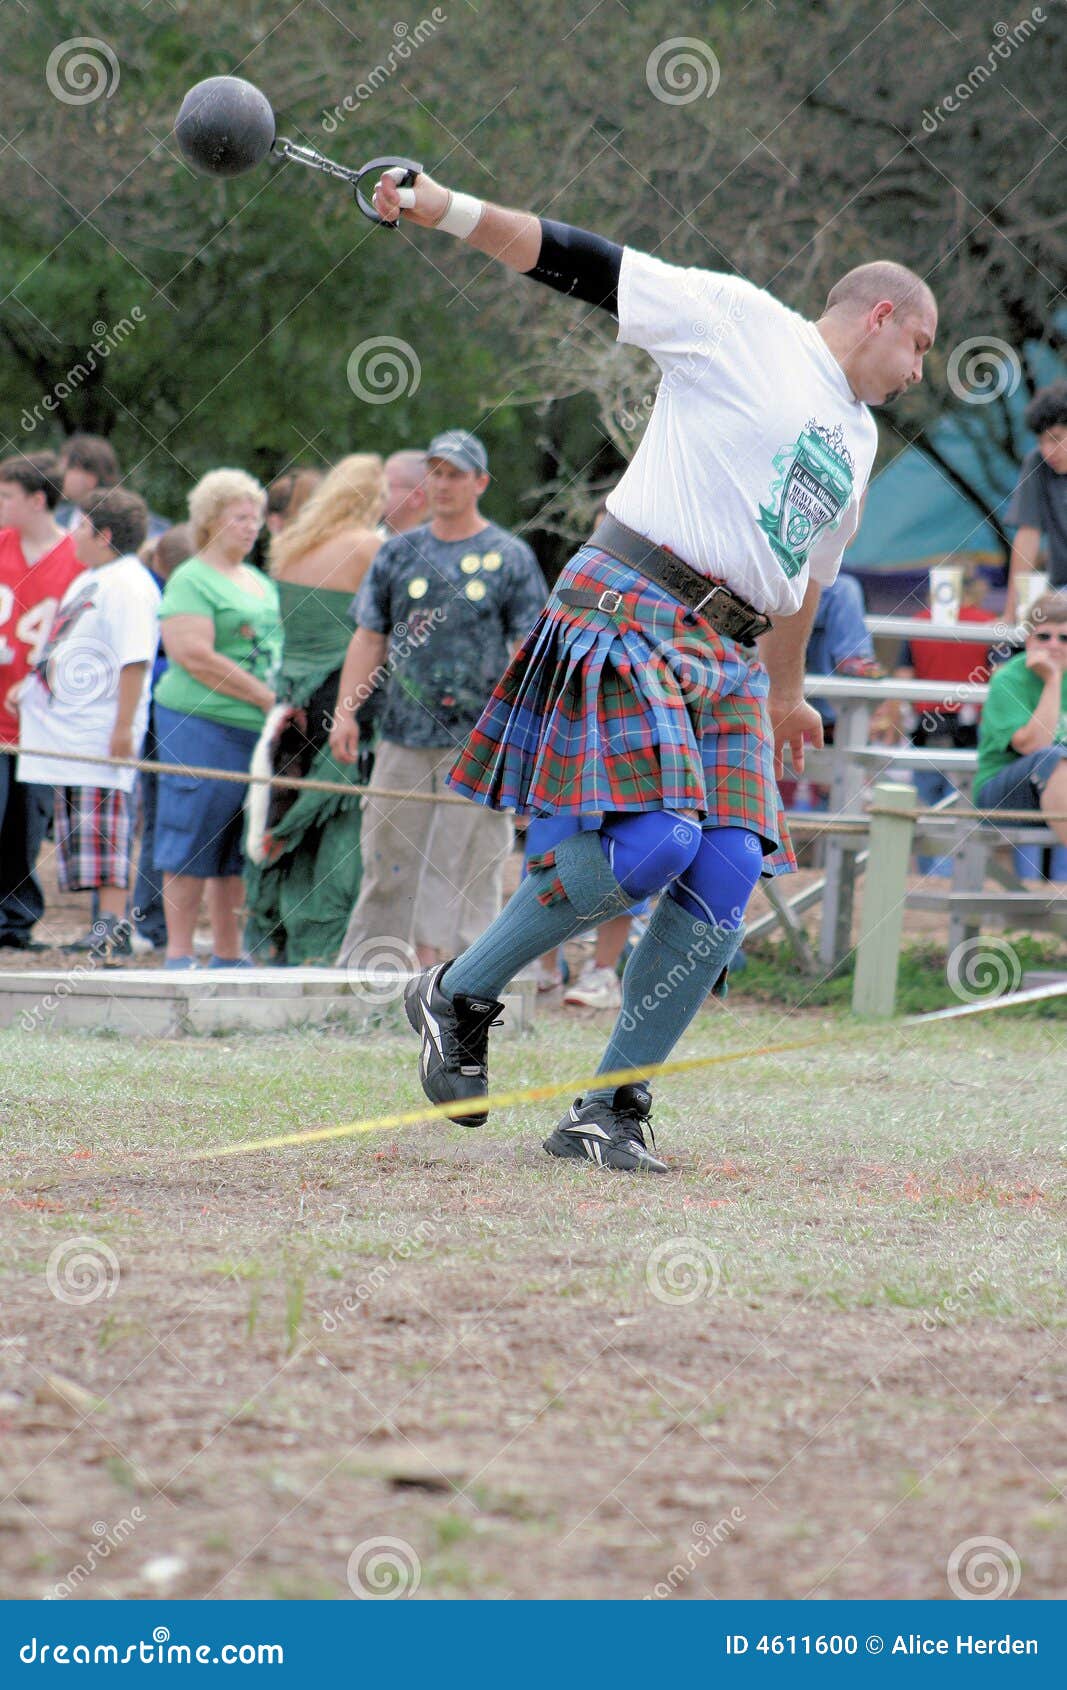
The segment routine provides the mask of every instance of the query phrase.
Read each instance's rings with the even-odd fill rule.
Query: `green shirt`
[[[1045,682],[1026,665],[1026,653],[1021,653],[993,671],[980,723],[975,792],[978,797],[985,782],[1020,756],[1011,743],[1015,733],[1029,722],[1040,700]],[[1061,679],[1061,711],[1053,742],[1067,743],[1067,673]]]
[[[215,651],[271,686],[281,655],[282,638],[278,590],[267,576],[258,576],[259,594],[194,556],[178,567],[167,582],[159,611],[160,621],[175,615],[192,615],[211,618],[214,626]],[[264,713],[258,706],[206,686],[178,663],[171,662],[155,687],[154,700],[166,709],[256,731],[263,727]]]

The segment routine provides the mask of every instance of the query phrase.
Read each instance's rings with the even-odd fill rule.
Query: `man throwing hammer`
[[[651,1069],[666,1059],[711,990],[720,991],[743,934],[743,913],[758,877],[795,868],[776,787],[786,745],[799,773],[805,740],[822,744],[821,719],[802,697],[805,648],[820,589],[835,579],[874,460],[878,435],[870,410],[917,384],[936,329],[936,300],[921,278],[897,263],[878,261],[851,270],[833,285],[819,321],[810,322],[743,277],[669,264],[580,229],[454,193],[423,174],[403,196],[388,174],[374,190],[378,214],[451,234],[492,259],[617,317],[620,341],[651,353],[663,374],[642,444],[607,502],[608,516],[566,566],[546,607],[499,682],[448,779],[455,789],[486,805],[539,815],[603,812],[599,832],[578,831],[539,858],[497,920],[461,956],[426,971],[406,989],[406,1014],[422,1040],[420,1072],[427,1097],[456,1106],[449,1118],[474,1127],[486,1118],[488,1034],[507,981],[532,959],[653,894],[664,893],[624,975],[622,1006],[598,1073]],[[622,1170],[667,1171],[645,1140],[651,1093],[641,1078],[585,1092],[544,1143],[548,1153]]]

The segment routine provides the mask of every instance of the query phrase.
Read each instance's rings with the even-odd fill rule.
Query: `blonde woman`
[[[280,655],[281,637],[277,586],[246,561],[264,522],[266,495],[258,482],[243,471],[226,468],[205,474],[188,496],[194,553],[168,579],[159,613],[168,668],[157,683],[154,697],[159,754],[163,762],[247,772],[264,719],[275,703],[274,676]],[[232,966],[241,961],[240,913],[243,900],[242,806],[245,788],[239,783],[205,779],[189,774],[160,777],[154,862],[163,873],[169,968],[194,967],[193,935],[201,903],[206,890],[213,935],[212,967]]]
[[[382,460],[374,454],[352,454],[331,469],[299,513],[272,541],[270,571],[278,586],[285,644],[278,686],[279,707],[265,724],[253,766],[255,773],[274,771],[354,784],[369,778],[369,766],[337,764],[327,747],[340,671],[353,629],[350,605],[381,542],[375,530],[385,504],[386,480]],[[249,914],[248,943],[258,956],[297,965],[333,963],[360,886],[359,796],[287,791],[254,786],[249,789],[245,887]]]

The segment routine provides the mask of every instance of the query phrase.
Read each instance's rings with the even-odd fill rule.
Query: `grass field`
[[[5,1596],[339,1597],[374,1583],[423,1596],[952,1597],[959,1581],[991,1576],[1024,1598],[1061,1595],[1066,1581],[1063,1412],[1064,1022],[1002,1013],[726,1066],[662,1082],[655,1127],[673,1174],[646,1182],[548,1162],[539,1141],[560,1110],[551,1104],[507,1111],[478,1133],[438,1123],[311,1147],[194,1164],[190,1150],[418,1104],[410,1043],[322,1034],[158,1044],[81,1036],[0,1035],[4,1103],[0,1355],[0,1588]],[[494,1047],[494,1084],[517,1085],[589,1071],[605,1026],[547,1015],[533,1036]],[[697,1020],[684,1054],[707,1054],[846,1026],[828,1010],[793,1017],[732,1000]]]

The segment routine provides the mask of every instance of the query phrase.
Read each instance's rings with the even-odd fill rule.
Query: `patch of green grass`
[[[800,972],[795,955],[787,942],[764,939],[746,948],[746,968],[730,980],[731,1001],[749,1001],[778,1006],[786,1011],[826,1009],[849,1013],[855,968],[855,953],[851,953],[838,973],[809,977]],[[918,1014],[954,1006],[961,1002],[947,978],[948,952],[944,946],[929,942],[907,944],[901,950],[898,976],[897,1013]],[[992,955],[1003,942],[1009,944],[1018,961],[1019,974],[1032,970],[1067,968],[1067,949],[1059,939],[1028,933],[1014,933],[1004,937],[993,935]],[[1067,1019],[1067,996],[1025,1006],[1012,1011],[1014,1017],[1037,1019]],[[997,995],[995,970],[990,970],[990,996]],[[979,969],[975,983],[980,988],[984,982]],[[975,998],[987,995],[976,989]]]
[[[132,1466],[122,1457],[112,1454],[105,1458],[104,1469],[115,1485],[120,1489],[132,1494],[139,1491],[140,1483]]]
[[[285,1326],[288,1353],[291,1353],[298,1339],[305,1305],[305,1281],[302,1274],[296,1273],[290,1276],[286,1285]]]
[[[439,1548],[445,1549],[474,1535],[475,1527],[471,1520],[452,1512],[437,1516],[433,1523],[435,1535]]]

